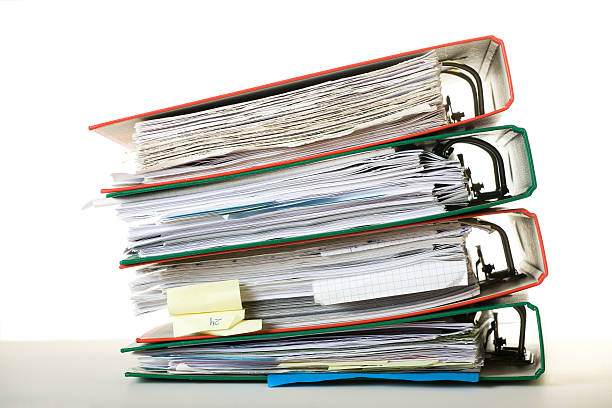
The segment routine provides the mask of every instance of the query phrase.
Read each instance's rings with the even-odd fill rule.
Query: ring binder
[[[459,125],[465,125],[498,113],[508,108],[514,99],[511,80],[504,46],[501,40],[493,36],[486,36],[427,48],[341,67],[244,90],[138,115],[90,126],[91,129],[129,148],[131,143],[135,124],[143,120],[169,117],[249,101],[298,89],[332,80],[359,74],[391,66],[429,51],[435,51],[439,61],[444,61],[457,66],[448,66],[453,70],[463,70],[470,72],[469,68],[480,76],[481,89],[477,90],[478,113],[475,117],[461,120],[457,113],[451,113],[455,118],[448,124],[410,134],[406,134],[380,141],[328,151],[321,151],[307,156],[272,162],[240,169],[224,171],[213,174],[145,184],[103,189],[102,193],[115,193],[140,190],[147,191],[151,188],[169,185],[177,185],[262,170],[275,166],[281,166],[318,159],[409,138],[413,138]],[[449,97],[447,110],[451,110]],[[443,80],[442,88],[446,87]],[[463,61],[458,63],[451,61]]]
[[[505,255],[509,255],[509,265],[516,265],[516,274],[505,277],[498,276],[494,279],[487,279],[481,280],[479,295],[465,300],[453,302],[443,306],[426,308],[419,311],[392,316],[351,322],[264,330],[259,333],[272,333],[291,332],[297,330],[318,329],[328,327],[341,327],[350,324],[377,322],[392,319],[416,316],[464,306],[494,299],[539,285],[548,276],[548,270],[545,253],[536,215],[523,209],[514,209],[510,210],[491,210],[478,213],[422,222],[417,225],[433,224],[441,222],[456,220],[473,224],[478,221],[486,221],[496,225],[503,224],[508,226],[506,233],[509,243],[511,239],[518,244],[519,250],[512,253],[508,251]],[[153,343],[178,340],[172,334],[170,325],[162,325],[136,339],[136,343]],[[177,338],[183,340],[209,338],[213,336],[199,335]],[[410,228],[409,224],[379,230],[401,229]],[[366,234],[364,231],[350,235]],[[483,223],[481,228],[487,224]]]
[[[213,343],[217,344],[270,339],[279,339],[295,336],[308,336],[362,329],[400,323],[420,321],[445,317],[466,315],[475,317],[477,313],[492,313],[495,317],[498,311],[510,308],[517,310],[520,320],[518,347],[508,347],[500,336],[494,337],[494,342],[486,341],[485,362],[478,376],[478,381],[489,381],[530,380],[537,379],[545,370],[545,359],[541,320],[538,308],[529,302],[518,301],[511,296],[506,298],[486,302],[479,305],[428,314],[378,322],[360,322],[351,326],[320,328],[305,328],[298,331],[270,333],[259,333],[226,337],[212,337],[187,340],[170,341],[146,344],[133,344],[120,350],[122,353],[155,351],[167,348],[176,349],[182,347]],[[139,370],[133,370],[125,373],[125,377],[134,377],[185,380],[216,381],[266,381],[268,376],[262,375],[200,375],[158,373]],[[527,310],[531,310],[534,315],[535,330],[528,345],[526,325]],[[519,358],[518,350],[523,350],[523,358]],[[498,327],[496,323],[490,330],[494,330]],[[485,334],[489,339],[491,331]]]
[[[371,231],[383,228],[409,224],[486,209],[494,205],[502,204],[529,196],[536,187],[535,175],[525,130],[514,126],[499,126],[441,135],[430,136],[344,153],[334,157],[340,157],[356,153],[391,147],[401,150],[415,148],[431,151],[442,149],[444,154],[449,155],[453,144],[460,142],[474,144],[484,148],[494,162],[494,174],[496,181],[496,190],[484,192],[476,182],[474,197],[467,207],[448,206],[448,210],[435,215],[397,221],[384,224],[375,224],[330,232],[287,238],[271,239],[266,241],[222,246],[212,248],[141,257],[136,255],[129,256],[119,263],[122,268],[131,266],[193,257],[205,254],[249,249],[268,246],[276,246],[309,241],[315,239],[337,237],[350,233]],[[107,197],[119,197],[148,192],[162,191],[170,188],[189,187],[216,181],[223,181],[269,171],[276,168],[268,168],[257,171],[172,185],[162,185],[139,190],[132,190],[108,193]],[[283,169],[330,158],[326,157],[304,163],[295,163],[277,167],[277,169]],[[525,164],[511,166],[512,161]],[[505,166],[503,156],[508,160],[509,166]]]

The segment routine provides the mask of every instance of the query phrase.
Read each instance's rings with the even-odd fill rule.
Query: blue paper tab
[[[272,374],[267,376],[267,382],[269,387],[298,383],[307,383],[360,378],[373,379],[404,380],[405,381],[449,381],[478,382],[479,376],[479,372],[440,372],[418,373],[313,373],[304,372],[300,373]]]

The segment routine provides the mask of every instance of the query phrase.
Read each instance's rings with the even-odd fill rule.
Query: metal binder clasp
[[[502,360],[512,362],[518,364],[529,364],[533,363],[533,355],[525,349],[526,327],[526,321],[527,315],[525,306],[515,306],[514,308],[519,315],[520,321],[519,341],[517,347],[510,347],[506,345],[506,339],[499,336],[498,312],[493,312],[493,320],[486,334],[485,342],[488,343],[490,335],[493,334],[493,340],[494,352],[488,352],[485,360]]]
[[[466,223],[485,229],[492,229],[499,234],[502,244],[506,264],[506,268],[495,272],[495,266],[492,264],[487,264],[484,259],[480,245],[476,245],[478,259],[475,264],[476,274],[480,282],[480,276],[479,271],[482,271],[484,275],[484,283],[493,281],[514,277],[519,275],[514,265],[512,254],[508,237],[505,231],[499,225],[480,219],[475,219],[471,220],[465,220]]]
[[[461,78],[467,82],[470,86],[472,94],[473,101],[474,117],[485,114],[484,103],[484,97],[483,86],[481,78],[476,70],[468,65],[452,61],[442,61],[441,66],[450,68],[441,71],[441,74],[446,74]],[[445,106],[449,122],[454,123],[458,122],[466,115],[462,112],[453,112],[451,105],[450,97],[447,96]],[[473,77],[474,81],[470,78],[470,76],[460,71],[466,71]]]
[[[500,200],[504,198],[509,191],[507,187],[504,162],[502,157],[498,150],[491,144],[481,139],[470,136],[442,141],[437,144],[433,149],[433,153],[443,157],[449,158],[453,151],[453,145],[460,144],[468,144],[476,146],[485,151],[491,159],[494,169],[495,189],[490,191],[482,191],[484,187],[483,183],[474,183],[472,180],[472,175],[469,168],[465,168],[465,175],[468,180],[468,188],[472,197],[471,204],[480,203],[491,200]],[[458,157],[463,166],[463,156],[459,154]]]

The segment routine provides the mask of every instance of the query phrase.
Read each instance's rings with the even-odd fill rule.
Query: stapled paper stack
[[[168,310],[169,318],[121,351],[136,353],[140,365],[125,375],[139,377],[202,380],[267,380],[270,386],[353,378],[468,381],[537,378],[545,368],[538,309],[523,299],[500,297],[540,284],[548,273],[537,217],[528,211],[489,208],[529,196],[537,186],[526,131],[514,125],[436,132],[501,112],[514,100],[503,43],[494,37],[484,37],[369,61],[95,126],[95,130],[135,150],[135,170],[114,174],[115,186],[101,190],[129,227],[126,252],[119,266],[136,271],[131,286],[136,315]],[[507,311],[515,310],[520,324],[514,345],[499,324],[514,316]],[[473,103],[463,106],[452,101],[465,100],[466,90]],[[536,339],[535,347],[525,339]]]

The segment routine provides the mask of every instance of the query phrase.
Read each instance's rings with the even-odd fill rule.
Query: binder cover
[[[481,287],[480,294],[473,298],[437,307],[406,314],[367,320],[303,327],[295,327],[283,329],[273,329],[260,331],[257,335],[268,335],[273,336],[280,333],[294,333],[306,330],[318,330],[327,329],[342,330],[350,325],[359,324],[367,324],[414,316],[420,316],[431,313],[462,307],[476,303],[494,299],[539,285],[548,276],[548,270],[541,233],[536,215],[524,209],[504,209],[500,210],[491,210],[478,213],[422,222],[418,225],[455,220],[471,221],[472,220],[487,221],[500,226],[504,225],[504,229],[512,246],[511,252],[512,260],[519,275],[509,279],[503,279],[491,281]],[[180,337],[173,337],[171,324],[166,324],[153,329],[136,339],[136,343],[158,343],[184,341],[180,344],[192,344],[204,339],[213,339],[209,341],[224,341],[223,339],[239,339],[239,336],[218,337],[209,335],[200,335]],[[411,228],[405,225],[381,229],[384,230],[402,228]]]
[[[468,137],[486,142],[495,148],[504,164],[503,171],[507,184],[507,193],[502,196],[475,203],[466,207],[429,216],[410,219],[390,223],[366,226],[326,233],[309,235],[297,237],[211,248],[203,250],[191,251],[165,255],[144,257],[132,256],[120,261],[120,268],[172,260],[185,259],[200,256],[205,254],[224,253],[257,248],[262,248],[343,236],[411,224],[424,222],[450,216],[456,216],[470,212],[481,211],[487,208],[521,199],[530,196],[536,187],[535,173],[527,136],[525,129],[510,125],[500,126],[418,138],[338,154],[335,157],[388,147],[413,147],[431,150],[441,142],[447,143],[464,139]],[[275,168],[271,168],[251,172],[183,183],[176,186],[185,187],[213,181],[220,181],[230,178],[239,177],[270,170]],[[133,193],[131,192],[110,192],[107,196],[116,197]],[[276,167],[280,168],[303,164],[322,159],[318,158],[307,162],[288,164]],[[167,188],[169,186],[158,186],[145,189],[149,192]]]
[[[539,378],[545,370],[545,359],[541,320],[539,310],[535,305],[525,301],[519,301],[509,297],[505,299],[497,299],[480,305],[423,315],[385,321],[356,324],[339,328],[329,328],[307,329],[295,332],[272,333],[212,338],[141,345],[134,345],[121,349],[123,353],[141,350],[156,349],[167,347],[176,347],[208,343],[223,343],[242,340],[254,340],[268,338],[278,338],[299,335],[308,335],[326,333],[343,330],[358,329],[398,323],[410,322],[456,315],[474,313],[487,310],[498,311],[509,308],[524,308],[532,312],[527,314],[527,322],[535,321],[532,341],[526,343],[526,348],[534,358],[531,363],[517,364],[511,360],[489,358],[485,358],[485,364],[479,374],[479,380],[486,381],[525,380],[531,380]],[[218,381],[267,381],[267,376],[227,375],[184,375],[154,374],[137,370],[124,373],[126,377],[134,377],[181,380]]]
[[[344,66],[243,90],[220,95],[188,103],[98,124],[88,127],[104,136],[129,148],[135,123],[145,120],[180,115],[245,101],[252,100],[309,86],[319,83],[383,68],[405,60],[416,54],[435,50],[440,60],[455,60],[468,65],[477,70],[483,81],[485,113],[474,117],[421,132],[408,135],[403,135],[379,142],[300,158],[293,160],[187,179],[116,188],[102,189],[101,193],[135,192],[142,189],[146,190],[153,187],[170,186],[175,184],[228,176],[248,172],[340,154],[364,148],[400,140],[410,137],[415,137],[458,126],[462,126],[491,116],[508,109],[514,100],[514,96],[505,47],[503,41],[493,36],[485,36],[416,50]]]

